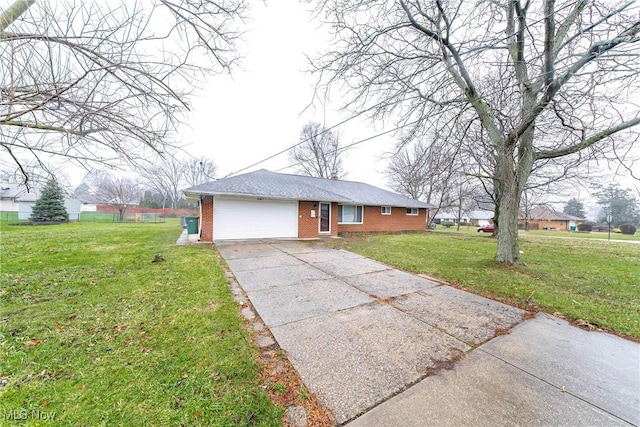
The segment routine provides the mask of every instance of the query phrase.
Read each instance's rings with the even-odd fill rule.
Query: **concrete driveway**
[[[346,251],[329,249],[315,241],[216,241],[217,246],[256,310],[307,385],[334,414],[337,422],[363,426],[414,425],[631,425],[640,423],[640,345],[606,334],[582,331],[557,318],[543,314],[522,323],[525,313],[521,310],[407,273]]]

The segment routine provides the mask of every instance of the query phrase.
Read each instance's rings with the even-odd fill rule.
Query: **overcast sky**
[[[249,30],[244,37],[245,45],[242,68],[234,71],[232,75],[213,76],[192,101],[192,112],[184,129],[183,141],[189,144],[187,150],[197,157],[203,155],[214,159],[218,166],[218,178],[237,172],[298,142],[301,128],[311,120],[323,123],[329,127],[349,117],[349,113],[339,112],[341,101],[337,95],[325,109],[316,103],[315,108],[309,106],[312,101],[316,77],[305,72],[309,68],[305,53],[312,56],[330,46],[331,36],[328,29],[320,27],[317,21],[311,22],[307,6],[296,1],[284,2],[255,3],[250,12]],[[343,161],[347,175],[341,178],[364,182],[388,189],[384,174],[388,161],[386,156],[394,147],[393,135],[385,135],[358,145],[346,153]],[[393,123],[385,125],[362,118],[350,121],[339,127],[343,146],[380,133],[393,127]],[[246,170],[267,169],[295,174],[295,168],[282,169],[291,164],[286,153]],[[590,190],[577,188],[568,197],[575,197],[587,201]],[[639,184],[627,176],[620,176],[615,179],[626,188]],[[562,203],[565,199],[548,201]]]
[[[244,170],[249,171],[261,168],[290,173],[295,172],[286,153],[253,167],[249,166],[297,143],[302,127],[310,121],[318,121],[330,127],[348,118],[351,113],[339,112],[341,101],[336,93],[325,109],[317,103],[311,107],[316,76],[307,74],[308,64],[305,54],[313,56],[330,46],[331,36],[328,29],[320,27],[319,22],[311,20],[308,5],[295,1],[271,1],[267,3],[255,2],[250,10],[242,51],[245,57],[232,75],[216,75],[202,83],[191,99],[191,112],[186,118],[180,137],[190,155],[213,158],[218,166],[218,178]],[[387,181],[384,174],[389,159],[384,156],[394,149],[394,135],[385,135],[361,144],[347,152],[342,159],[346,174],[340,178],[370,183],[387,189]],[[364,118],[351,120],[338,128],[343,146],[374,136],[392,128],[394,124],[373,123]],[[72,173],[67,171],[72,185],[78,185],[85,172]],[[619,176],[616,180],[624,187],[637,186],[639,182]],[[578,197],[584,200],[588,197],[588,190],[578,188],[567,197]],[[605,186],[609,180],[602,179]]]
[[[190,144],[187,150],[197,156],[203,155],[214,159],[219,167],[218,177],[222,177],[240,170],[298,142],[301,128],[310,121],[318,121],[329,127],[349,117],[349,113],[339,113],[340,99],[335,100],[329,108],[323,109],[319,106],[307,108],[312,101],[316,77],[304,72],[308,65],[305,53],[312,55],[326,47],[330,39],[329,31],[319,28],[319,23],[312,23],[304,5],[295,1],[285,2],[254,3],[250,13],[249,30],[244,37],[246,55],[241,64],[242,68],[234,71],[232,75],[222,75],[211,77],[198,96],[192,99],[192,113],[189,117],[189,126],[184,128],[184,141]],[[382,176],[388,162],[380,156],[393,148],[393,137],[386,135],[361,144],[344,154],[345,179],[361,181],[384,187],[387,180]],[[384,131],[381,125],[375,127],[365,119],[355,119],[338,128],[343,146]],[[286,153],[248,170],[263,168],[277,171],[291,164]],[[293,167],[280,172],[295,173]]]

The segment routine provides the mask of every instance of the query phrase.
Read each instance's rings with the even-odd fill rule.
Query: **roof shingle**
[[[229,195],[297,200],[322,201],[378,206],[429,208],[432,207],[426,203],[364,183],[350,181],[325,179],[298,175],[274,173],[261,168],[260,170],[195,186],[184,190],[186,195]]]

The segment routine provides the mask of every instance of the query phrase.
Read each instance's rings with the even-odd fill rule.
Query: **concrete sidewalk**
[[[535,319],[529,320],[516,327],[507,335],[498,337],[470,352],[465,359],[451,369],[426,378],[415,386],[383,403],[352,422],[348,426],[422,426],[428,424],[443,426],[464,426],[529,425],[552,426],[560,425],[583,426],[626,426],[640,424],[640,345],[605,333],[584,331],[570,325],[565,321],[546,314],[539,314]]]
[[[509,335],[501,335],[522,322],[525,313],[518,309],[397,270],[349,252],[328,249],[315,242],[287,241],[245,241],[241,242],[218,242],[217,246],[253,305],[306,384],[334,414],[337,422],[358,425],[493,425],[500,424],[535,425],[637,425],[640,390],[640,345],[606,334],[582,331],[546,314],[520,324]]]

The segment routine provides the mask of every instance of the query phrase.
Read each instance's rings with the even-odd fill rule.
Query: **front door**
[[[319,233],[331,233],[331,223],[330,219],[331,213],[331,203],[320,203],[319,216]]]

